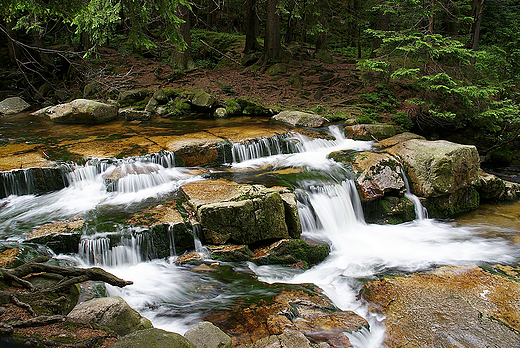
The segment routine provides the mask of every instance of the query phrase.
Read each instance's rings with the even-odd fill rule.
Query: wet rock
[[[31,105],[24,101],[22,98],[18,97],[12,97],[4,99],[1,103],[0,101],[0,114],[4,116],[16,114],[24,111],[31,107]]]
[[[213,244],[223,244],[227,242],[239,244],[249,244],[274,238],[281,239],[290,237],[288,228],[285,218],[285,207],[279,192],[274,189],[269,189],[260,185],[243,185],[224,180],[213,180],[188,184],[181,187],[190,204],[197,213],[197,217],[203,228],[205,240]]]
[[[253,305],[243,308],[236,306],[228,311],[212,312],[208,319],[232,337],[235,346],[244,345],[259,347],[269,347],[264,344],[280,344],[280,347],[298,347],[302,344],[308,344],[310,339],[314,343],[323,346],[327,344],[331,347],[352,347],[345,333],[357,331],[369,325],[366,320],[352,312],[338,310],[326,297],[321,294],[320,290],[314,287],[314,292],[309,291],[293,290],[282,291],[268,303],[262,300],[257,305]],[[290,345],[292,341],[295,346]]]
[[[228,116],[228,112],[227,112],[226,108],[219,107],[221,108],[217,108],[214,113],[214,117],[219,118],[226,118]]]
[[[283,111],[278,114],[272,117],[272,120],[289,124],[294,126],[307,127],[320,127],[324,125],[328,121],[324,117],[320,115],[307,113],[298,111]]]
[[[215,97],[211,95],[205,91],[201,89],[194,89],[193,92],[193,97],[191,100],[191,104],[196,107],[200,109],[207,110],[212,109],[215,103]]]
[[[17,259],[16,257],[20,254],[20,248],[7,248],[1,251],[0,252],[0,267],[2,268],[6,268],[12,265]]]
[[[113,348],[162,348],[166,347],[183,348],[196,348],[195,345],[179,334],[155,328],[150,328],[152,329],[141,330],[131,333],[120,339],[110,346]]]
[[[255,249],[254,252],[255,256],[252,261],[257,264],[261,265],[272,264],[295,265],[302,264],[302,268],[306,268],[322,261],[329,255],[329,247],[326,243],[315,244],[311,244],[299,239],[283,239],[272,244],[264,248]]]
[[[400,196],[384,196],[384,197],[368,201],[362,201],[362,204],[365,221],[369,223],[388,224],[398,224],[414,220],[416,217],[414,203],[407,198]]]
[[[388,154],[382,153],[366,152],[362,152],[354,155],[353,165],[353,169],[357,176],[356,181],[360,195],[363,200],[370,200],[384,196],[387,192],[395,191],[399,192],[405,189],[405,185],[402,172],[401,165],[395,158]]]
[[[428,210],[431,217],[446,217],[461,212],[472,210],[479,206],[479,198],[475,186],[479,181],[479,156],[475,146],[462,145],[446,141],[429,141],[421,139],[409,139],[386,149],[386,152],[398,157],[404,165],[413,193],[420,197],[426,198],[424,205]],[[391,143],[393,138],[389,138],[386,142]]]
[[[149,329],[153,327],[150,321],[142,316],[128,305],[125,300],[120,297],[108,297],[95,299],[79,304],[66,316],[77,321],[108,327],[119,335],[124,336],[139,330]]]
[[[189,330],[184,334],[184,337],[194,344],[196,348],[233,348],[234,346],[232,341],[230,337],[217,327],[209,322],[199,322],[196,326]]]
[[[151,112],[144,110],[137,110],[131,107],[127,107],[129,108],[123,108],[118,110],[119,117],[123,118],[128,121],[134,121],[136,120],[141,121],[145,121],[150,119],[151,117]]]
[[[120,180],[130,175],[145,175],[158,172],[162,168],[159,164],[151,163],[136,162],[134,163],[123,163],[118,166],[114,166],[108,169],[103,173],[102,177],[105,183],[106,189],[110,192],[117,191]]]
[[[385,316],[386,337],[383,345],[390,348],[408,346],[429,348],[430,347],[517,347],[520,343],[520,309],[518,305],[518,295],[520,291],[520,284],[511,279],[487,272],[475,266],[464,267],[444,267],[428,273],[415,274],[409,277],[399,277],[380,280],[367,284],[362,293],[374,310],[382,312]]]
[[[391,125],[362,124],[345,127],[345,135],[349,138],[356,140],[380,140],[391,137],[396,135],[397,131],[395,126]]]
[[[226,244],[228,245],[208,246],[207,247],[210,252],[210,255],[212,259],[225,262],[235,262],[250,261],[254,259],[254,254],[247,245],[232,245]]]
[[[284,64],[280,63],[276,63],[276,64],[271,65],[265,72],[267,75],[272,76],[285,74],[287,71],[287,69]]]
[[[46,113],[50,120],[56,123],[75,124],[97,124],[107,122],[116,118],[118,114],[118,108],[114,105],[107,104],[95,101],[84,99],[77,99],[69,103],[59,104],[47,110]]]
[[[117,100],[119,107],[123,107],[130,106],[136,103],[144,100],[148,97],[149,93],[147,89],[146,88],[142,88],[140,89],[128,90],[120,92]]]
[[[82,233],[82,229],[85,222],[83,219],[78,219],[74,220],[53,222],[36,228],[27,235],[25,242],[42,244],[53,250],[56,254],[65,253],[77,253]]]
[[[46,168],[33,168],[0,172],[0,198],[6,197],[12,194],[16,195],[37,194],[42,194],[60,190],[67,186],[65,176],[69,169],[65,167],[50,167]]]
[[[290,238],[299,238],[302,232],[301,221],[300,223],[296,196],[292,193],[285,192],[280,194],[284,204],[286,217],[285,218],[286,222],[289,232]]]
[[[481,170],[479,174],[479,179],[480,181],[477,187],[478,192],[482,200],[487,201],[502,201],[515,200],[520,197],[520,185],[516,183],[507,182],[494,175],[486,173]]]

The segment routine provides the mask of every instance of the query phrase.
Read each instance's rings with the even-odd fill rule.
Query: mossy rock
[[[166,347],[179,348],[196,348],[196,346],[188,340],[179,334],[155,328],[150,328],[152,329],[140,330],[128,335],[111,345],[112,348],[162,348]]]
[[[302,263],[304,268],[322,262],[329,254],[330,250],[327,244],[323,243],[312,245],[300,239],[284,239],[279,241],[278,241],[268,247],[254,250],[255,256],[253,262],[259,265],[276,264],[288,265]]]
[[[121,107],[131,106],[135,106],[138,102],[142,101],[148,97],[148,90],[145,88],[140,88],[142,89],[138,89],[123,91],[120,92],[118,98],[118,105]],[[143,108],[144,110],[144,105]]]
[[[413,203],[405,197],[386,196],[379,199],[368,201],[363,201],[362,203],[365,221],[369,223],[386,224],[400,224],[400,223],[412,221],[416,218],[415,213],[415,207]]]
[[[287,69],[284,64],[280,63],[278,63],[271,65],[265,72],[267,75],[272,76],[281,75],[286,73],[287,71]]]

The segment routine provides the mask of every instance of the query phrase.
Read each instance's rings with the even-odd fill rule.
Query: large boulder
[[[149,329],[153,327],[152,323],[146,318],[142,317],[139,313],[130,307],[122,297],[105,297],[91,300],[77,305],[66,317],[79,321],[102,326],[107,327],[117,333],[118,335],[123,336],[136,331],[141,330]]]
[[[215,103],[215,97],[205,91],[201,89],[194,89],[193,92],[193,97],[191,100],[191,104],[196,107],[203,110],[208,110],[212,109]]]
[[[205,240],[212,244],[224,244],[228,242],[238,244],[250,244],[271,239],[283,239],[299,235],[298,231],[289,232],[289,228],[286,219],[286,210],[284,202],[278,190],[270,189],[260,185],[253,185],[239,184],[224,180],[196,182],[184,185],[181,189],[196,213],[197,217],[203,228]]]
[[[24,101],[22,98],[18,97],[11,97],[5,99],[1,102],[0,103],[0,114],[5,116],[10,115],[16,114],[24,111],[31,107],[31,105]]]
[[[407,137],[409,139],[398,143],[384,150],[400,159],[405,169],[413,194],[425,199],[423,203],[431,217],[447,217],[462,212],[477,209],[479,202],[479,196],[475,187],[479,182],[479,172],[480,168],[479,155],[475,146],[462,145],[443,140],[433,141]],[[388,138],[385,143],[392,143],[392,138]]]
[[[144,330],[140,330],[127,335],[109,346],[112,348],[162,348],[166,347],[177,348],[196,348],[196,346],[181,335],[176,333],[154,328]]]
[[[118,110],[117,106],[86,99],[76,99],[69,103],[61,104],[57,105],[46,110],[46,114],[50,120],[56,123],[73,124],[98,124],[110,121],[118,117]]]
[[[324,116],[298,111],[283,111],[278,114],[272,117],[272,120],[279,122],[285,123],[289,124],[293,126],[306,127],[320,127],[324,125],[328,120],[323,117]]]
[[[466,266],[462,267],[444,267],[428,273],[415,274],[408,277],[393,277],[368,283],[362,292],[362,296],[373,310],[380,310],[385,317],[386,336],[382,346],[391,348],[396,347],[421,347],[425,348],[450,347],[518,347],[520,343],[520,308],[518,304],[518,295],[520,291],[520,283],[507,277],[487,272],[475,266]]]
[[[234,346],[232,341],[230,337],[217,327],[211,323],[206,321],[207,322],[200,322],[194,327],[187,331],[184,335],[184,337],[194,344],[196,348],[233,348]]]

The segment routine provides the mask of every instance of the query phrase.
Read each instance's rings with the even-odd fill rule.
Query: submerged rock
[[[110,121],[118,117],[118,108],[114,105],[99,102],[85,99],[76,99],[69,103],[61,104],[52,107],[46,110],[46,114],[50,120],[56,123],[75,124],[98,124]]]
[[[23,100],[22,98],[18,97],[9,97],[11,98],[7,98],[0,102],[0,114],[5,116],[10,115],[16,114],[24,111],[31,107],[31,105]]]
[[[363,298],[369,302],[373,310],[381,311],[385,316],[386,336],[384,346],[391,348],[404,346],[429,348],[446,347],[517,347],[520,343],[520,308],[518,304],[518,295],[520,291],[520,284],[511,279],[487,272],[475,266],[464,267],[443,267],[432,272],[416,274],[409,277],[388,278],[367,284],[362,292]]]
[[[277,189],[269,189],[260,185],[244,185],[224,180],[216,180],[191,183],[183,186],[181,189],[196,213],[197,217],[203,228],[205,240],[212,244],[224,244],[228,242],[239,244],[250,244],[271,239],[282,239],[290,237],[289,230],[286,220],[285,206],[280,194]]]
[[[313,114],[297,111],[283,111],[271,118],[275,121],[286,123],[294,126],[307,127],[320,127],[324,125],[328,120],[321,115]]]
[[[77,305],[67,316],[67,317],[78,321],[107,327],[116,332],[118,335],[123,336],[136,331],[141,330],[149,329],[153,327],[152,323],[148,319],[143,317],[136,311],[129,306],[123,298],[119,297],[105,297],[91,300]]]

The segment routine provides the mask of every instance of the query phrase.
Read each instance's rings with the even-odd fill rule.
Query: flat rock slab
[[[397,347],[465,347],[469,348],[486,347],[518,347],[520,343],[520,283],[508,278],[487,272],[475,266],[464,267],[443,267],[433,272],[416,274],[409,277],[399,277],[375,281],[366,285],[363,292],[363,296],[373,308],[381,310],[385,316],[386,339],[383,345],[390,348]]]
[[[49,117],[50,120],[56,123],[73,124],[100,124],[117,118],[118,114],[118,110],[117,106],[85,99],[77,99],[67,103],[57,105],[46,110],[45,114]]]

